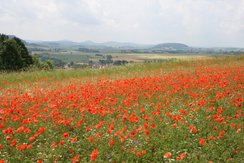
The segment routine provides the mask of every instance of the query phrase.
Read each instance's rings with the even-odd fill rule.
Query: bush
[[[52,61],[47,60],[47,61],[42,62],[37,55],[34,55],[32,56],[33,60],[33,64],[30,68],[30,70],[52,70],[54,67]]]

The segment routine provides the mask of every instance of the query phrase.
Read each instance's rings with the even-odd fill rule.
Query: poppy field
[[[11,82],[7,80],[0,80],[0,162],[91,162],[172,162],[176,161],[191,162],[244,162],[244,136],[243,132],[244,118],[243,100],[244,92],[244,56],[238,57],[222,57],[211,59],[205,59],[193,61],[175,61],[163,63],[144,64],[129,70],[125,68],[115,70],[103,70],[102,76],[97,73],[81,77],[77,76],[71,78],[57,79],[38,78],[34,81],[19,81]]]

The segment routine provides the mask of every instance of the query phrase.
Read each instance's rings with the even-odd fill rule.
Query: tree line
[[[53,68],[52,64],[49,62],[42,62],[36,57],[38,56],[31,56],[28,51],[23,41],[20,39],[14,36],[9,36],[4,34],[0,34],[0,71],[11,71],[26,70],[30,68],[45,69],[49,69]]]

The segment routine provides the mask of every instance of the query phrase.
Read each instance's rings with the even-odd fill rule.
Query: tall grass
[[[201,59],[206,61],[204,62],[199,62],[199,58],[198,60],[190,59],[192,60],[169,59],[162,63],[139,63],[129,64],[125,66],[112,67],[108,67],[103,69],[94,69],[90,68],[78,69],[67,69],[69,70],[61,69],[57,69],[49,71],[45,70],[37,71],[27,71],[7,73],[5,72],[0,72],[0,88],[5,88],[11,85],[42,81],[48,82],[64,80],[75,78],[79,79],[81,78],[85,78],[89,80],[94,80],[100,77],[105,77],[110,79],[114,79],[124,77],[142,76],[149,75],[156,70],[163,69],[167,71],[177,68],[183,67],[185,69],[188,65],[190,70],[192,65],[198,66],[198,63],[205,64],[209,64],[210,59],[214,63],[217,58],[220,61],[214,64],[223,64],[227,65],[231,62],[235,62],[237,65],[242,63],[244,55],[239,55],[237,56],[228,56],[222,57],[216,56],[211,58]]]

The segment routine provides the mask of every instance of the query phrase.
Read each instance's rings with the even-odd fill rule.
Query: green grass
[[[198,60],[191,59],[191,60],[168,59],[161,63],[149,63],[145,64],[143,63],[139,63],[129,64],[125,66],[114,67],[110,67],[102,69],[93,69],[89,68],[81,69],[71,69],[67,70],[57,69],[49,71],[41,70],[43,71],[30,71],[16,72],[8,73],[0,72],[0,87],[5,88],[9,85],[20,84],[30,82],[36,82],[41,80],[50,82],[55,81],[64,80],[74,78],[84,78],[88,79],[93,80],[101,76],[106,76],[106,77],[115,79],[121,77],[131,77],[137,75],[137,76],[150,75],[150,72],[152,71],[158,70],[162,68],[166,71],[169,71],[173,69],[182,67],[185,68],[191,66],[195,63],[197,67]],[[222,65],[231,62],[235,62],[237,65],[240,64],[244,57],[242,54],[238,56],[230,56],[220,57],[216,56],[205,60],[212,60],[213,62],[217,59],[221,58]]]

